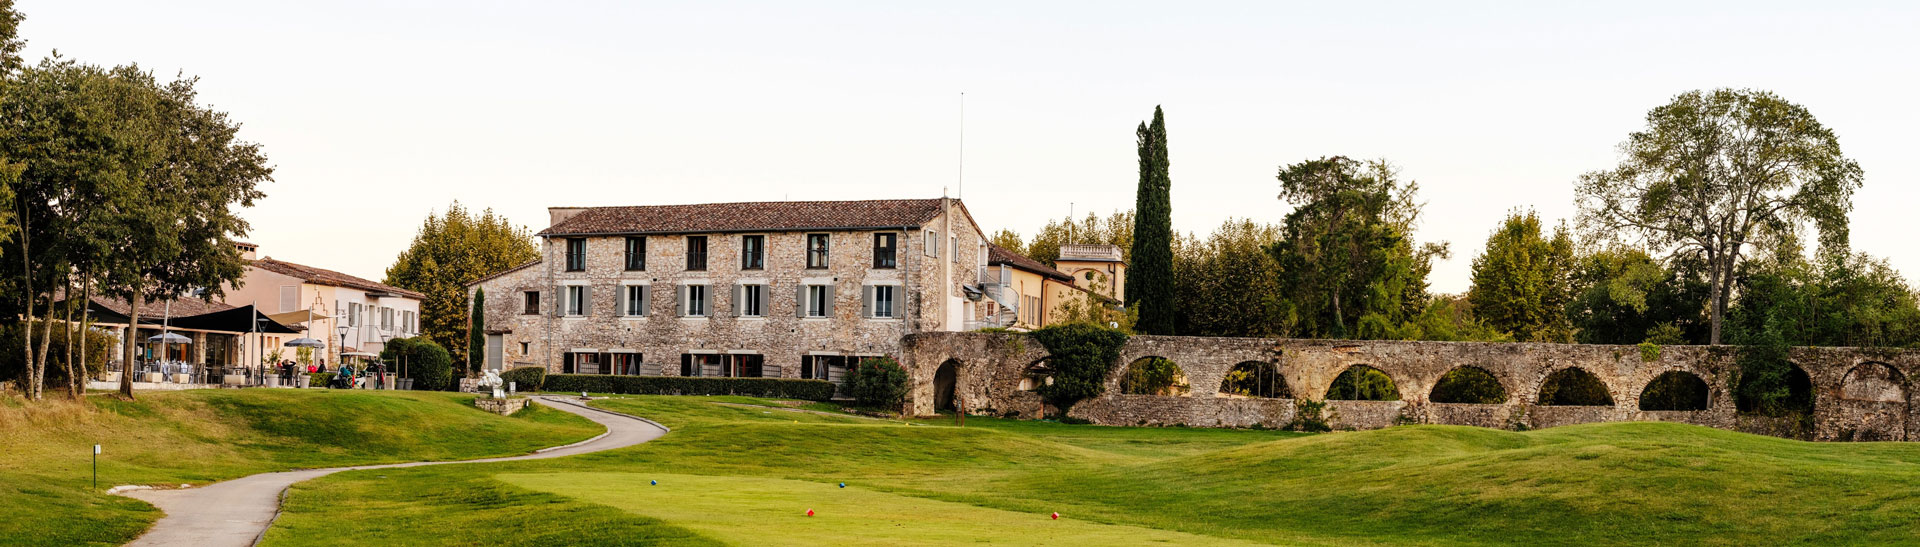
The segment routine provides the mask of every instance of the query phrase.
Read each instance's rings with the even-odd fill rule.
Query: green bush
[[[446,349],[430,339],[422,337],[392,339],[386,343],[381,353],[381,359],[391,372],[405,372],[405,377],[414,379],[414,389],[433,391],[448,390],[452,385],[452,357]]]
[[[525,391],[540,391],[547,376],[545,367],[530,366],[512,369],[500,374],[503,381],[513,382],[516,390]]]
[[[310,387],[324,387],[329,385],[338,374],[330,371],[323,373],[308,373]]]
[[[1036,392],[1064,413],[1077,401],[1099,396],[1104,390],[1105,380],[1117,363],[1120,351],[1128,338],[1125,332],[1088,323],[1071,323],[1039,329],[1030,334],[1049,351],[1049,365],[1055,369],[1052,383],[1037,387]]]
[[[905,401],[908,393],[908,377],[906,371],[890,357],[862,359],[845,379],[849,392],[860,405],[879,408],[892,409],[899,409]]]
[[[636,376],[557,374],[544,376],[542,390],[568,393],[581,392],[654,395],[729,395],[825,401],[831,399],[836,387],[829,381],[780,378],[755,378]]]
[[[1327,392],[1326,400],[1335,400],[1391,401],[1401,399],[1394,382],[1388,375],[1377,369],[1363,365],[1355,365],[1342,372],[1335,380]]]
[[[27,371],[25,357],[25,333],[28,323],[20,320],[0,327],[0,381],[24,381]],[[80,354],[79,342],[81,337],[77,331],[71,333],[59,323],[54,323],[45,363],[45,385],[52,387],[65,386],[67,381],[66,358],[69,344],[74,345],[73,351],[76,357]],[[107,361],[120,358],[119,351],[123,349],[114,345],[114,338],[97,330],[85,337],[87,360],[83,376],[91,377],[99,373]],[[46,324],[42,321],[33,322],[36,340]]]
[[[1503,387],[1492,374],[1481,368],[1470,366],[1462,366],[1445,373],[1436,384],[1430,397],[1431,402],[1442,403],[1499,404],[1506,401],[1507,395]]]

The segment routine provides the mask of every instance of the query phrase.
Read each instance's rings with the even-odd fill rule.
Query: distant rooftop
[[[1123,262],[1123,255],[1121,250],[1118,246],[1109,244],[1067,244],[1060,247],[1059,256],[1055,261]]]
[[[423,300],[423,294],[331,270],[276,260],[269,257],[251,261],[250,266],[298,278],[313,284],[351,288],[374,292],[383,292]]]
[[[542,236],[692,233],[711,232],[780,231],[847,229],[874,229],[919,227],[939,216],[941,199],[755,202],[574,208],[556,208],[552,225],[536,235]]]

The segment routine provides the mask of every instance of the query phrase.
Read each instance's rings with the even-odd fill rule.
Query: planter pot
[[[143,373],[143,381],[150,383],[158,383],[162,382],[163,374],[156,372]]]
[[[278,387],[280,378],[276,376],[268,376],[264,378],[264,385],[267,387]]]
[[[187,374],[174,374],[172,380],[173,383],[183,384],[192,383],[191,375]]]
[[[222,385],[237,386],[245,385],[246,381],[245,376],[238,374],[227,374],[222,377]]]
[[[298,388],[305,389],[310,388],[311,377],[303,375],[296,378]]]

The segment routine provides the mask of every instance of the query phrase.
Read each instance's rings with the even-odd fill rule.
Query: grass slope
[[[469,543],[437,535],[449,527],[478,524],[487,516],[566,509],[517,531],[578,544],[625,544],[627,536],[593,530],[629,530],[638,543],[720,542],[745,544],[794,539],[795,503],[834,501],[796,497],[807,486],[847,482],[866,503],[943,508],[897,514],[864,513],[848,505],[859,522],[831,533],[839,544],[903,539],[875,526],[888,522],[989,539],[1010,522],[1027,522],[1054,510],[1094,530],[1156,529],[1216,539],[1309,544],[1646,544],[1911,543],[1920,517],[1920,445],[1805,443],[1676,424],[1592,424],[1519,433],[1466,427],[1416,426],[1314,436],[1270,431],[1103,427],[973,418],[961,429],[947,419],[899,422],[712,403],[772,404],[741,398],[633,397],[600,401],[595,405],[660,420],[676,430],[660,440],[627,449],[554,460],[395,470],[382,479],[361,471],[296,485],[285,522],[348,519],[365,503],[416,516],[408,524],[422,533],[378,536],[389,540],[431,544]],[[466,505],[456,498],[420,499],[408,489],[456,486],[496,499],[531,501]],[[706,490],[658,496],[642,476],[697,482]],[[330,542],[310,531],[275,529],[268,543],[294,545]],[[1149,544],[1145,533],[1090,543]]]
[[[0,519],[0,544],[120,544],[134,538],[160,516],[156,510],[143,502],[101,493],[119,484],[200,484],[267,471],[431,459],[463,459],[524,453],[542,447],[578,441],[603,431],[597,424],[560,411],[538,408],[507,419],[471,408],[472,396],[447,393],[248,389],[144,393],[133,402],[97,394],[80,403],[57,401],[30,404],[15,398],[0,398],[0,495],[10,509],[9,518]],[[101,443],[98,489],[91,486],[91,446]]]

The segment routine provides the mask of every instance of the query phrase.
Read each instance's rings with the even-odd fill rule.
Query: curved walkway
[[[458,463],[476,463],[554,458],[621,448],[653,440],[667,433],[667,429],[649,420],[589,407],[573,401],[549,397],[534,397],[540,404],[579,415],[607,427],[606,433],[579,443],[546,449],[520,456],[444,462],[418,462],[262,473],[191,489],[130,491],[121,495],[147,501],[166,513],[155,525],[129,545],[149,546],[252,546],[269,527],[278,513],[281,495],[292,484],[342,471],[395,468]]]

